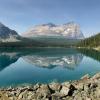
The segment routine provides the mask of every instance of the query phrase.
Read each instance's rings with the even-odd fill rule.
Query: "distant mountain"
[[[81,41],[79,40],[84,38],[84,37],[80,29],[79,25],[75,24],[77,23],[70,22],[72,23],[69,23],[61,25],[56,25],[51,23],[39,25],[35,26],[26,32],[21,35],[23,36],[17,35],[19,34],[15,31],[9,28],[1,23],[0,24],[0,47],[49,47],[47,46],[51,47],[54,46],[52,47],[58,46],[56,47],[61,46],[74,46],[77,42]]]
[[[30,38],[34,37],[32,38],[37,37],[53,37],[51,38],[56,37],[63,37],[67,39],[83,39],[84,38],[83,33],[82,33],[79,25],[73,22],[71,22],[66,24],[60,25],[56,25],[52,23],[44,24],[35,26],[30,29],[21,35],[24,37],[27,37],[29,38],[32,37]]]
[[[34,40],[27,38],[21,37],[16,31],[11,29],[4,25],[5,24],[0,23],[0,47],[28,47],[37,46],[41,46],[42,44],[42,43],[34,41]]]
[[[15,42],[20,40],[16,39],[19,37],[18,33],[16,31],[12,30],[6,26],[1,23],[0,24],[0,41],[3,42]]]

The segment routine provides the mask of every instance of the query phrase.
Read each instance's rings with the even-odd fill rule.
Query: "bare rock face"
[[[83,34],[80,29],[80,26],[77,24],[73,22],[71,22],[66,24],[60,25],[56,25],[51,23],[39,25],[33,27],[26,32],[22,34],[22,36],[27,37],[34,37],[41,36],[39,37],[43,36],[47,36],[45,37],[49,36],[56,37],[54,36],[65,37],[69,39],[83,39],[84,38]]]
[[[0,24],[0,41],[3,42],[14,42],[19,40],[17,39],[19,36],[17,32],[13,30],[12,30],[1,23]]]

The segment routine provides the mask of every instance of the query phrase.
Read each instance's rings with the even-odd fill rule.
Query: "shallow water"
[[[32,84],[39,83],[48,83],[53,81],[62,82],[70,80],[75,80],[80,79],[83,75],[88,74],[93,75],[98,72],[100,72],[100,53],[94,51],[84,50],[82,51],[74,49],[62,48],[35,48],[32,49],[23,49],[19,50],[15,49],[16,50],[10,50],[6,49],[0,50],[0,86],[19,85],[17,84],[32,83]]]

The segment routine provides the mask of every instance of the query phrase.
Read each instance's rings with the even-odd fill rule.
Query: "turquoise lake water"
[[[22,84],[30,83],[28,84],[44,83],[48,83],[53,81],[58,82],[62,82],[70,80],[75,80],[79,79],[84,75],[86,74],[93,75],[98,72],[100,72],[100,53],[95,51],[85,50],[81,51],[81,50],[72,49],[64,48],[34,48],[32,49],[13,49],[15,50],[1,49],[0,52],[0,86],[5,86]]]

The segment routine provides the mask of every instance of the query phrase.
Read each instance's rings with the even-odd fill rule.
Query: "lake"
[[[80,50],[65,48],[40,48],[24,49],[26,48],[21,49],[17,48],[18,49],[9,49],[5,48],[7,49],[0,49],[0,86],[6,86],[24,84],[28,83],[29,84],[44,83],[48,83],[53,81],[58,82],[62,82],[71,80],[75,80],[80,79],[83,75],[88,74],[92,76],[93,75],[98,72],[100,72],[100,53],[92,50]]]

